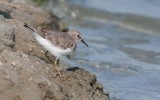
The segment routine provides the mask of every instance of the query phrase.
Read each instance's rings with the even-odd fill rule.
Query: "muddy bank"
[[[0,99],[5,100],[63,100],[92,100],[98,100],[96,99],[107,100],[109,96],[105,93],[104,93],[102,85],[96,80],[96,76],[80,68],[71,66],[71,68],[61,72],[65,79],[64,81],[58,77],[54,77],[56,76],[56,72],[54,68],[51,63],[47,61],[46,57],[44,56],[45,50],[37,43],[32,34],[32,33],[23,27],[24,22],[29,24],[36,28],[41,28],[57,30],[63,31],[67,30],[66,24],[57,17],[41,10],[40,8],[36,8],[30,5],[28,5],[24,2],[17,2],[17,0],[2,0],[0,3],[0,62]]]

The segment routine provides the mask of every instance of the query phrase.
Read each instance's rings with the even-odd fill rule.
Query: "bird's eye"
[[[81,38],[81,36],[79,35],[76,36],[79,38]]]

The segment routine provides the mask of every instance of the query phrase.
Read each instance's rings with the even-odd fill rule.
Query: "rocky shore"
[[[108,94],[104,93],[102,85],[97,81],[96,76],[78,67],[72,67],[66,70],[67,71],[62,70],[61,72],[65,79],[64,81],[58,77],[54,77],[56,76],[56,72],[52,65],[46,58],[44,54],[46,51],[37,43],[32,34],[32,33],[23,27],[23,23],[26,23],[36,28],[41,29],[46,29],[62,31],[67,31],[68,29],[65,23],[58,18],[54,15],[44,11],[41,9],[28,4],[23,0],[1,0],[0,3],[0,100],[108,100]]]

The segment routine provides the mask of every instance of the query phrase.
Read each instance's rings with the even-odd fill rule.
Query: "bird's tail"
[[[31,30],[36,33],[37,33],[36,30],[32,28],[25,23],[24,24],[23,26]]]

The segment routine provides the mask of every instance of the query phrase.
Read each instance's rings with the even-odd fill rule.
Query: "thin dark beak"
[[[81,41],[83,43],[88,47],[88,45],[82,38]]]

